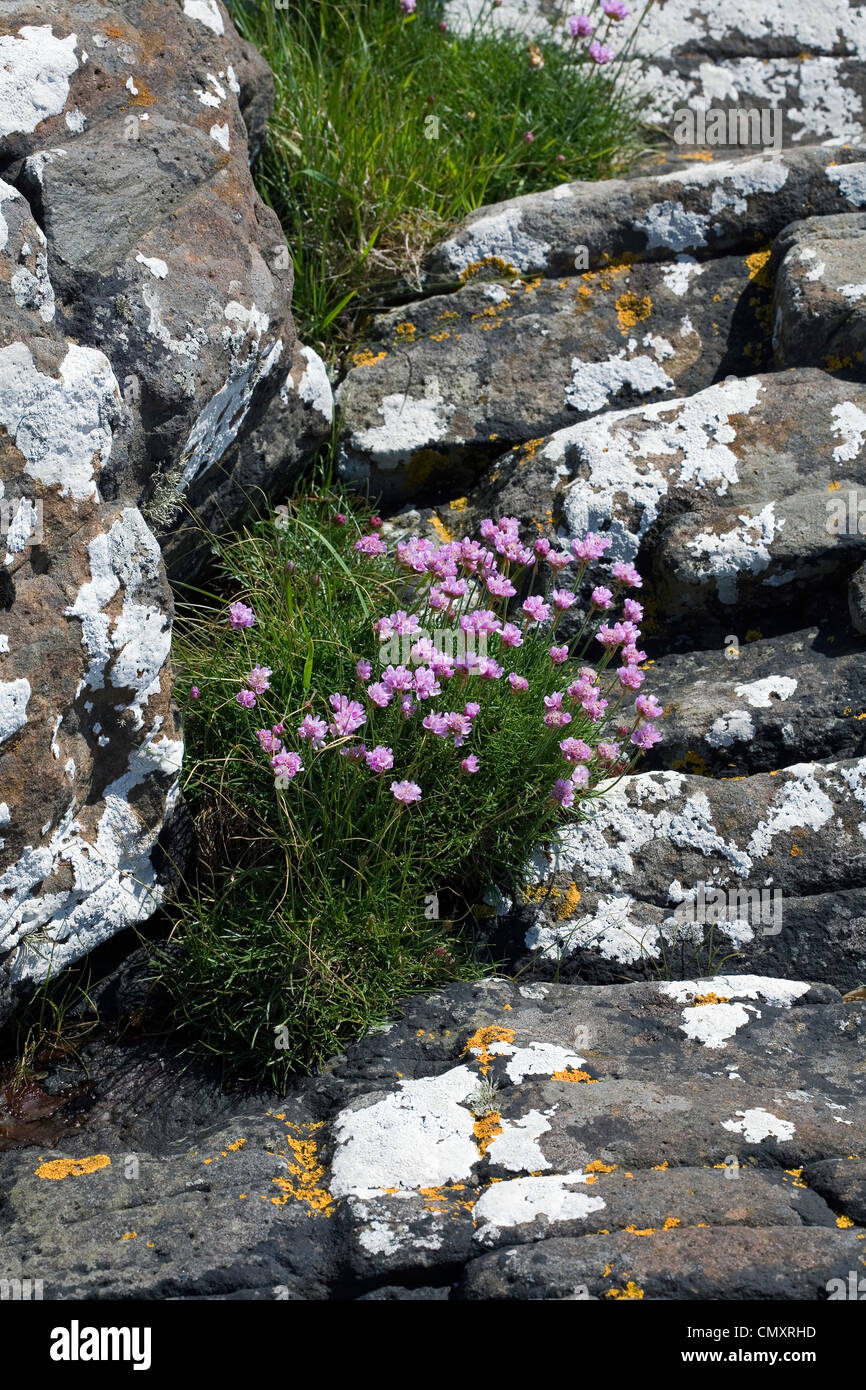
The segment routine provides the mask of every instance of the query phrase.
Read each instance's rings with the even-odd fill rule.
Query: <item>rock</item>
[[[286,1099],[219,1096],[211,1083],[169,1061],[164,1075],[144,1044],[91,1051],[92,1111],[57,1149],[9,1152],[0,1173],[0,1214],[7,1278],[28,1277],[37,1245],[46,1297],[346,1300],[651,1297],[822,1299],[860,1256],[864,1167],[852,1149],[866,1114],[854,1073],[861,1054],[862,1004],[844,1004],[828,986],[743,976],[588,988],[498,980],[455,986],[409,1004],[394,1025],[366,1036],[329,1075],[295,1083]],[[729,1002],[712,1002],[723,986]]]
[[[697,162],[662,175],[594,183],[562,184],[553,189],[508,200],[472,213],[452,236],[432,250],[425,264],[430,282],[464,279],[484,265],[525,275],[568,276],[579,270],[602,268],[627,256],[643,260],[671,260],[683,252],[701,257],[763,249],[785,226],[802,217],[804,208],[814,215],[855,212],[866,205],[866,165],[863,147],[830,148],[817,146],[709,163]]]
[[[788,977],[804,975],[848,991],[866,973],[866,839],[864,825],[866,759],[831,763],[799,763],[777,772],[719,780],[669,771],[628,775],[587,806],[585,820],[564,827],[555,841],[536,850],[516,909],[490,930],[495,952],[506,943],[524,966],[531,952],[544,976],[602,981],[729,968],[732,960],[742,969]]]
[[[829,625],[787,633],[783,637],[762,639],[753,634],[727,634],[726,645],[714,649],[669,654],[649,663],[646,679],[664,707],[663,741],[642,758],[641,770],[666,767],[720,777],[779,769],[794,755],[803,760],[828,758],[845,759],[866,754],[866,677],[863,642]]]
[[[173,607],[157,541],[138,510],[103,487],[103,474],[125,459],[120,388],[106,355],[63,336],[46,268],[45,238],[16,189],[0,182],[5,245],[0,256],[0,550],[0,847],[0,1023],[26,991],[108,937],[151,914],[163,893],[151,858],[166,814],[176,798],[182,746],[171,696],[169,653]]]
[[[849,613],[852,625],[857,632],[866,635],[866,565],[861,565],[849,579],[848,598]]]
[[[185,520],[190,505],[213,530],[261,488],[261,458],[273,457],[278,491],[298,464],[298,446],[277,433],[286,420],[279,392],[291,391],[295,334],[289,306],[293,265],[276,216],[256,195],[249,168],[246,114],[259,141],[273,83],[263,61],[238,36],[217,0],[166,6],[122,0],[100,13],[72,0],[47,23],[27,0],[15,0],[4,11],[7,92],[0,96],[0,130],[7,179],[26,197],[47,237],[50,276],[63,330],[84,345],[98,345],[110,361],[123,395],[126,451],[112,460],[103,483],[106,494],[142,507],[160,537]],[[47,85],[29,105],[16,101],[15,92],[38,69]],[[288,423],[317,444],[324,432],[318,412]],[[165,546],[172,563],[187,569],[187,547]],[[259,448],[244,448],[254,424],[259,434]]]
[[[776,264],[773,316],[773,341],[779,366],[814,364],[864,378],[864,352],[866,348],[866,286],[862,269],[866,252],[866,214],[808,219],[787,228],[778,238],[773,253]]]
[[[344,476],[391,501],[446,483],[454,491],[471,486],[480,459],[500,454],[506,446],[547,434],[606,409],[695,392],[726,373],[741,375],[760,367],[770,311],[764,271],[767,255],[727,256],[702,264],[685,255],[669,265],[622,263],[574,277],[469,283],[453,295],[432,297],[374,319],[337,394],[344,423],[339,466]]]

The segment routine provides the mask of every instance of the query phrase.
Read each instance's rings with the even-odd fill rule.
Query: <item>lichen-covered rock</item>
[[[773,314],[773,341],[779,366],[812,364],[845,372],[863,379],[866,375],[866,284],[864,266],[866,259],[866,213],[822,218],[811,218],[787,228],[778,239],[774,251],[776,269]]]
[[[6,1278],[26,1277],[37,1245],[45,1298],[452,1299],[639,1297],[825,1299],[860,1257],[865,1166],[857,1151],[866,1111],[855,1073],[861,1056],[864,1009],[826,986],[742,974],[718,978],[591,988],[498,980],[458,986],[410,1003],[400,1021],[370,1034],[321,1077],[297,1082],[286,1099],[230,1098],[170,1063],[167,1078],[146,1048],[91,1057],[92,1116],[58,1145],[7,1154],[0,1177],[0,1213]]]
[[[866,564],[862,564],[849,579],[848,595],[849,617],[856,632],[866,635]]]
[[[641,773],[624,778],[588,806],[584,820],[564,827],[555,840],[535,851],[517,907],[491,930],[494,941],[509,940],[524,964],[528,950],[547,974],[564,970],[567,978],[607,981],[694,970],[708,972],[736,959],[737,968],[789,977],[805,974],[848,991],[866,972],[866,758],[830,763],[801,763],[765,774],[717,780],[671,771]]]
[[[426,263],[430,280],[447,276],[458,279],[483,264],[512,267],[515,273],[561,277],[586,268],[580,248],[585,248],[591,270],[630,256],[643,260],[670,260],[683,253],[701,257],[760,249],[807,209],[814,215],[855,212],[866,206],[866,149],[857,146],[831,147],[819,146],[754,155],[718,162],[692,162],[661,175],[594,183],[563,184],[544,192],[521,196],[474,212],[452,236],[431,251]]]
[[[337,393],[344,423],[340,462],[343,475],[390,500],[442,485],[443,476],[454,491],[470,485],[481,461],[516,443],[540,436],[603,411],[649,400],[693,393],[726,372],[740,375],[758,369],[768,340],[769,304],[765,253],[700,262],[686,255],[666,265],[622,263],[574,277],[470,283],[453,295],[433,297],[374,318]]]
[[[259,492],[261,445],[247,476],[244,443],[254,422],[275,462],[274,489],[281,489],[298,462],[298,443],[281,435],[280,390],[288,389],[296,338],[289,306],[293,265],[276,216],[257,196],[250,175],[246,116],[258,141],[273,87],[268,70],[253,49],[239,38],[219,0],[188,0],[166,6],[150,0],[124,0],[99,10],[74,0],[52,13],[51,22],[27,0],[16,0],[4,7],[0,88],[0,141],[6,177],[27,198],[44,233],[58,318],[67,334],[106,353],[123,394],[126,447],[106,468],[103,488],[144,510],[161,536],[184,519],[189,505],[213,528]],[[304,421],[291,420],[292,428],[318,442],[325,431],[312,410]]]
[[[715,649],[672,653],[651,661],[645,677],[664,706],[663,741],[642,757],[641,770],[667,768],[723,777],[778,769],[795,756],[801,760],[857,757],[866,752],[866,676],[863,641],[846,633],[846,624],[828,622],[823,626],[763,639],[755,632],[730,633]]]
[[[0,1021],[4,1021],[21,994],[123,928],[150,916],[161,896],[151,853],[176,790],[182,747],[172,705],[169,659],[172,604],[157,541],[137,509],[104,489],[103,474],[124,461],[121,392],[110,362],[102,352],[62,336],[46,262],[46,240],[17,190],[0,182],[0,427],[0,874]]]

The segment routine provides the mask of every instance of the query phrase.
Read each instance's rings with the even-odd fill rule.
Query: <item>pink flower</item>
[[[477,702],[471,701],[465,704],[464,709],[464,713],[468,718],[473,719],[480,713],[480,706]]]
[[[329,699],[334,715],[329,727],[330,731],[336,736],[346,736],[352,734],[366,722],[366,716],[361,705],[357,701],[348,700],[346,696],[339,694],[332,694]]]
[[[370,677],[372,669],[370,661],[365,659],[359,659],[356,665],[356,674],[359,680],[366,683]]]
[[[500,629],[501,625],[500,620],[492,610],[478,608],[460,618],[460,629],[465,632],[473,632],[488,635]]]
[[[572,784],[569,780],[562,779],[558,779],[551,793],[551,799],[560,804],[563,808],[567,809],[574,805],[574,792]]]
[[[334,523],[339,526],[342,526],[346,524],[347,519],[346,515],[338,512],[334,514],[333,519]]]
[[[576,540],[572,541],[572,552],[577,559],[585,563],[599,559],[612,543],[610,537],[600,536],[592,532],[588,532],[582,541]]]
[[[396,800],[407,805],[420,801],[422,793],[417,783],[407,780],[392,782],[390,789]]]
[[[566,23],[569,34],[572,38],[583,37],[587,37],[592,31],[592,24],[590,18],[585,15],[581,14],[568,17]]]
[[[602,610],[608,610],[612,606],[613,598],[612,592],[607,588],[603,586],[597,586],[592,590],[591,599],[594,606]]]
[[[271,759],[271,766],[275,774],[275,783],[277,787],[285,788],[289,785],[289,781],[295,777],[303,768],[302,760],[298,754],[291,752],[280,752]]]
[[[190,689],[189,693],[191,700],[198,700],[200,697],[200,692],[199,688],[194,684]]]
[[[249,709],[256,707],[256,698],[254,693],[247,689],[243,689],[236,694],[236,702],[244,708]]]
[[[420,664],[429,663],[432,659],[435,653],[436,649],[433,642],[428,637],[423,637],[413,644],[410,650],[410,657],[413,662]]]
[[[501,598],[513,597],[517,591],[514,585],[503,575],[497,573],[489,575],[486,580],[486,584],[488,591],[496,597]]]
[[[444,717],[447,725],[448,732],[454,735],[454,747],[460,747],[472,731],[471,720],[464,714],[455,711],[446,713]]]
[[[480,659],[477,670],[479,677],[483,679],[494,680],[500,679],[504,673],[504,668],[500,667],[491,657],[485,657]]]
[[[270,687],[270,683],[269,678],[272,673],[271,668],[263,667],[257,665],[249,672],[245,678],[247,684],[251,690],[260,695],[265,693]]]
[[[372,534],[363,537],[356,541],[355,545],[355,549],[369,556],[379,556],[387,553],[387,546],[378,535]]]
[[[311,742],[313,748],[317,749],[323,746],[327,729],[326,721],[308,714],[304,717],[297,731],[300,738]]]
[[[366,746],[363,743],[354,745],[347,745],[340,748],[340,755],[357,764],[363,759],[366,753]]]
[[[470,754],[460,762],[461,769],[464,773],[473,774],[478,771],[479,763],[477,756],[474,754]]]
[[[500,630],[499,635],[503,643],[508,647],[513,648],[521,646],[523,641],[521,630],[511,623],[506,623]]]
[[[528,681],[523,677],[513,672],[508,677],[509,683],[514,693],[525,693],[528,689]]]
[[[628,597],[624,602],[623,607],[626,619],[638,623],[642,621],[644,614],[644,608],[639,602]]]
[[[238,600],[229,606],[229,619],[232,629],[236,630],[251,627],[255,624],[256,618],[253,610]]]
[[[462,578],[450,577],[444,580],[441,586],[442,593],[452,599],[464,597],[468,590],[468,584],[466,580]]]
[[[534,542],[533,548],[537,557],[541,559],[545,558],[550,552],[551,548],[551,544],[548,539],[541,537]]]
[[[451,679],[455,673],[455,667],[454,662],[448,653],[436,651],[430,661],[431,668],[438,679]]]
[[[401,700],[401,710],[403,718],[407,719],[411,717],[417,707],[410,694],[404,694]]]
[[[634,624],[617,622],[612,625],[602,624],[596,634],[596,639],[609,650],[613,650],[618,646],[631,642],[635,634]]]
[[[660,741],[662,736],[653,724],[644,724],[635,729],[631,736],[631,742],[641,749],[644,750],[650,749],[653,745]]]
[[[534,142],[534,134],[530,131],[526,131],[524,134],[523,139],[525,143],[530,144]]]
[[[613,59],[614,55],[613,51],[607,46],[595,39],[589,46],[589,53],[592,59],[599,65],[608,63]]]
[[[562,728],[571,722],[571,714],[561,709],[555,708],[550,710],[543,716],[543,721],[546,726],[550,728]]]
[[[630,12],[626,4],[621,0],[602,0],[601,7],[604,13],[610,18],[616,21],[620,21],[626,18]]]
[[[441,611],[449,606],[449,601],[438,587],[432,586],[428,596],[428,605],[434,612]]]
[[[392,692],[413,690],[414,678],[412,672],[402,665],[396,667],[388,664],[382,676],[382,683],[386,689]]]
[[[551,550],[546,557],[546,562],[556,573],[568,566],[571,562],[571,557],[564,551],[556,550],[558,551]]]
[[[369,519],[369,525],[374,530],[380,530],[383,525],[383,519],[377,515],[372,515]]]
[[[597,749],[598,755],[602,761],[610,763],[616,762],[620,755],[620,745],[616,742],[600,742]]]
[[[642,579],[640,575],[633,564],[629,562],[617,562],[613,566],[611,571],[613,578],[623,585],[630,587],[638,588],[642,587]]]
[[[392,749],[379,745],[365,754],[365,760],[368,766],[373,772],[381,774],[393,768],[394,761]]]
[[[282,743],[280,739],[275,736],[275,731],[279,726],[273,726],[272,730],[264,729],[260,729],[256,732],[256,736],[262,749],[267,753],[272,755],[280,752],[282,748]]]
[[[590,761],[593,755],[590,746],[580,739],[572,738],[566,738],[559,745],[566,761],[573,763]]]
[[[422,727],[427,731],[439,737],[444,737],[448,735],[449,731],[449,726],[447,717],[441,713],[431,712],[422,721]]]
[[[625,689],[638,690],[645,680],[645,673],[635,666],[623,666],[618,669],[617,673],[621,686]]]
[[[564,692],[554,692],[548,696],[544,696],[544,704],[547,709],[561,709],[563,704]]]
[[[434,673],[430,668],[422,666],[416,669],[414,673],[414,689],[420,700],[433,698],[441,693],[441,687]]]
[[[434,549],[433,543],[429,540],[417,537],[413,537],[406,541],[398,542],[396,549],[397,559],[399,564],[420,574],[426,572]]]
[[[566,611],[573,605],[576,599],[576,595],[573,591],[558,589],[553,589],[551,595],[555,607],[560,611]]]
[[[573,770],[570,779],[573,787],[586,787],[589,783],[590,776],[589,769],[583,765],[576,765]]]
[[[400,8],[406,15],[415,12],[417,0],[400,0]]]
[[[371,683],[367,688],[367,695],[371,702],[378,707],[383,708],[387,707],[392,697],[392,693],[380,682]]]
[[[549,654],[551,659],[554,664],[563,664],[568,661],[569,653],[569,649],[567,644],[562,646],[554,646],[549,649]]]
[[[657,718],[662,715],[663,709],[656,696],[652,695],[639,695],[635,701],[635,708],[642,717],[653,718]]]
[[[522,609],[532,621],[540,623],[548,619],[550,615],[550,608],[539,595],[529,596],[523,603]]]
[[[638,665],[646,660],[647,656],[647,652],[639,649],[633,643],[628,643],[622,649],[621,655],[623,660],[630,665]]]

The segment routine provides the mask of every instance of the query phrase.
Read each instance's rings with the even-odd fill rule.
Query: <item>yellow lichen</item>
[[[575,1083],[598,1084],[598,1079],[592,1077],[585,1071],[573,1068],[565,1068],[552,1074],[551,1080]]]
[[[680,1219],[670,1216],[665,1219],[662,1229],[667,1230],[674,1229],[681,1224]]]
[[[644,1298],[644,1290],[640,1288],[630,1279],[623,1289],[612,1288],[605,1292],[605,1297],[610,1298],[627,1300],[640,1299]]]
[[[449,502],[449,507],[451,511],[462,512],[466,510],[468,503],[468,499],[466,496],[453,499]]]
[[[460,274],[460,279],[463,283],[489,268],[497,271],[501,274],[515,277],[519,275],[518,269],[502,258],[494,255],[488,255],[478,261],[470,263]]]
[[[395,332],[397,339],[408,342],[414,341],[416,331],[416,327],[411,321],[404,321],[396,325]]]
[[[374,365],[384,359],[388,355],[384,350],[374,355],[372,351],[365,349],[353,354],[352,360],[354,367],[362,367]]]
[[[650,315],[652,308],[652,299],[648,296],[639,297],[631,291],[627,291],[616,300],[615,304],[620,332],[625,335],[640,322],[646,320]]]
[[[123,1234],[121,1238],[124,1240],[128,1240],[132,1239],[137,1238],[137,1232],[132,1231]]]
[[[110,1166],[111,1160],[109,1156],[104,1154],[99,1154],[80,1159],[60,1159],[42,1163],[34,1172],[37,1177],[50,1180],[62,1180],[68,1177],[75,1177],[89,1174]]]
[[[726,996],[720,996],[711,991],[703,995],[696,995],[693,1002],[695,1006],[722,1004],[730,1003],[730,997]],[[666,1162],[664,1165],[658,1165],[665,1168],[668,1166]],[[728,779],[732,781],[738,779]]]
[[[292,1158],[286,1162],[290,1177],[275,1176],[272,1181],[280,1190],[282,1195],[270,1199],[274,1205],[283,1206],[292,1198],[307,1205],[307,1216],[318,1215],[331,1216],[335,1207],[335,1198],[321,1185],[326,1171],[319,1160],[317,1142],[312,1138],[295,1138],[287,1134],[286,1139]],[[321,1127],[320,1123],[301,1126],[291,1125],[301,1133],[310,1134]]]
[[[836,1224],[839,1229],[847,1229],[854,1226],[854,1222],[852,1218],[846,1215],[841,1215],[836,1217]]]
[[[454,540],[454,533],[446,526],[435,512],[430,516],[430,524],[441,541],[446,544]]]
[[[566,891],[556,913],[557,920],[562,920],[571,916],[581,899],[581,893],[573,881]]]
[[[585,1171],[589,1173],[601,1173],[608,1174],[616,1170],[617,1165],[613,1164],[608,1165],[599,1160],[595,1160],[585,1166]]]
[[[767,248],[757,251],[744,258],[744,262],[748,271],[749,279],[759,286],[765,286],[769,285],[768,274],[768,262],[771,254],[769,246]]]
[[[501,1113],[493,1112],[485,1116],[477,1119],[473,1122],[473,1134],[479,1149],[480,1156],[484,1157],[490,1145],[497,1136],[503,1132],[503,1127],[501,1123]]]

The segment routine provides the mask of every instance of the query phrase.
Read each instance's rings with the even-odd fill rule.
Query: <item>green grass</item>
[[[531,67],[527,40],[494,32],[482,21],[470,38],[439,32],[440,7],[432,0],[420,0],[414,16],[403,17],[396,0],[291,0],[288,9],[276,9],[271,0],[229,0],[237,28],[259,48],[275,73],[276,101],[267,141],[256,168],[257,187],[279,215],[295,264],[294,312],[301,336],[326,356],[351,333],[359,312],[375,301],[377,283],[415,274],[423,251],[458,219],[486,204],[571,180],[609,177],[623,172],[645,144],[641,129],[642,99],[629,87],[625,68],[574,61],[578,49],[542,44],[543,67]]]
[[[221,596],[198,594],[179,606],[175,650],[187,745],[183,791],[197,826],[200,856],[194,884],[178,909],[176,938],[182,944],[167,977],[179,1026],[229,1070],[282,1082],[291,1071],[319,1064],[390,1013],[400,997],[484,972],[472,945],[479,903],[491,885],[509,890],[520,884],[530,850],[550,835],[564,815],[548,795],[556,778],[569,774],[557,745],[566,734],[594,745],[612,734],[590,724],[578,706],[566,731],[544,728],[542,696],[567,685],[575,666],[552,666],[547,633],[507,652],[491,637],[489,653],[529,680],[529,692],[515,696],[506,680],[453,679],[411,719],[404,719],[397,700],[386,710],[367,706],[368,721],[356,738],[393,749],[394,768],[380,777],[342,756],[333,736],[316,752],[295,733],[305,712],[329,718],[328,697],[334,691],[364,700],[354,665],[363,656],[381,676],[373,618],[414,606],[428,632],[439,624],[425,609],[426,578],[414,597],[393,561],[360,556],[353,542],[368,530],[366,514],[343,499],[314,495],[290,502],[286,530],[264,521],[221,547]],[[482,705],[464,749],[421,730],[420,719],[429,710],[462,709],[468,699]],[[255,733],[282,721],[286,750],[302,752],[304,771],[281,791]],[[246,674],[256,664],[272,668],[271,687],[249,711],[235,701]],[[256,626],[234,632],[227,621],[227,604],[236,598],[255,608]],[[424,792],[420,804],[401,808],[389,790],[394,779],[416,780]],[[458,763],[471,752],[480,758],[480,770],[469,776]],[[593,764],[591,784],[609,774],[601,764]],[[344,526],[333,521],[337,507],[349,518]]]

